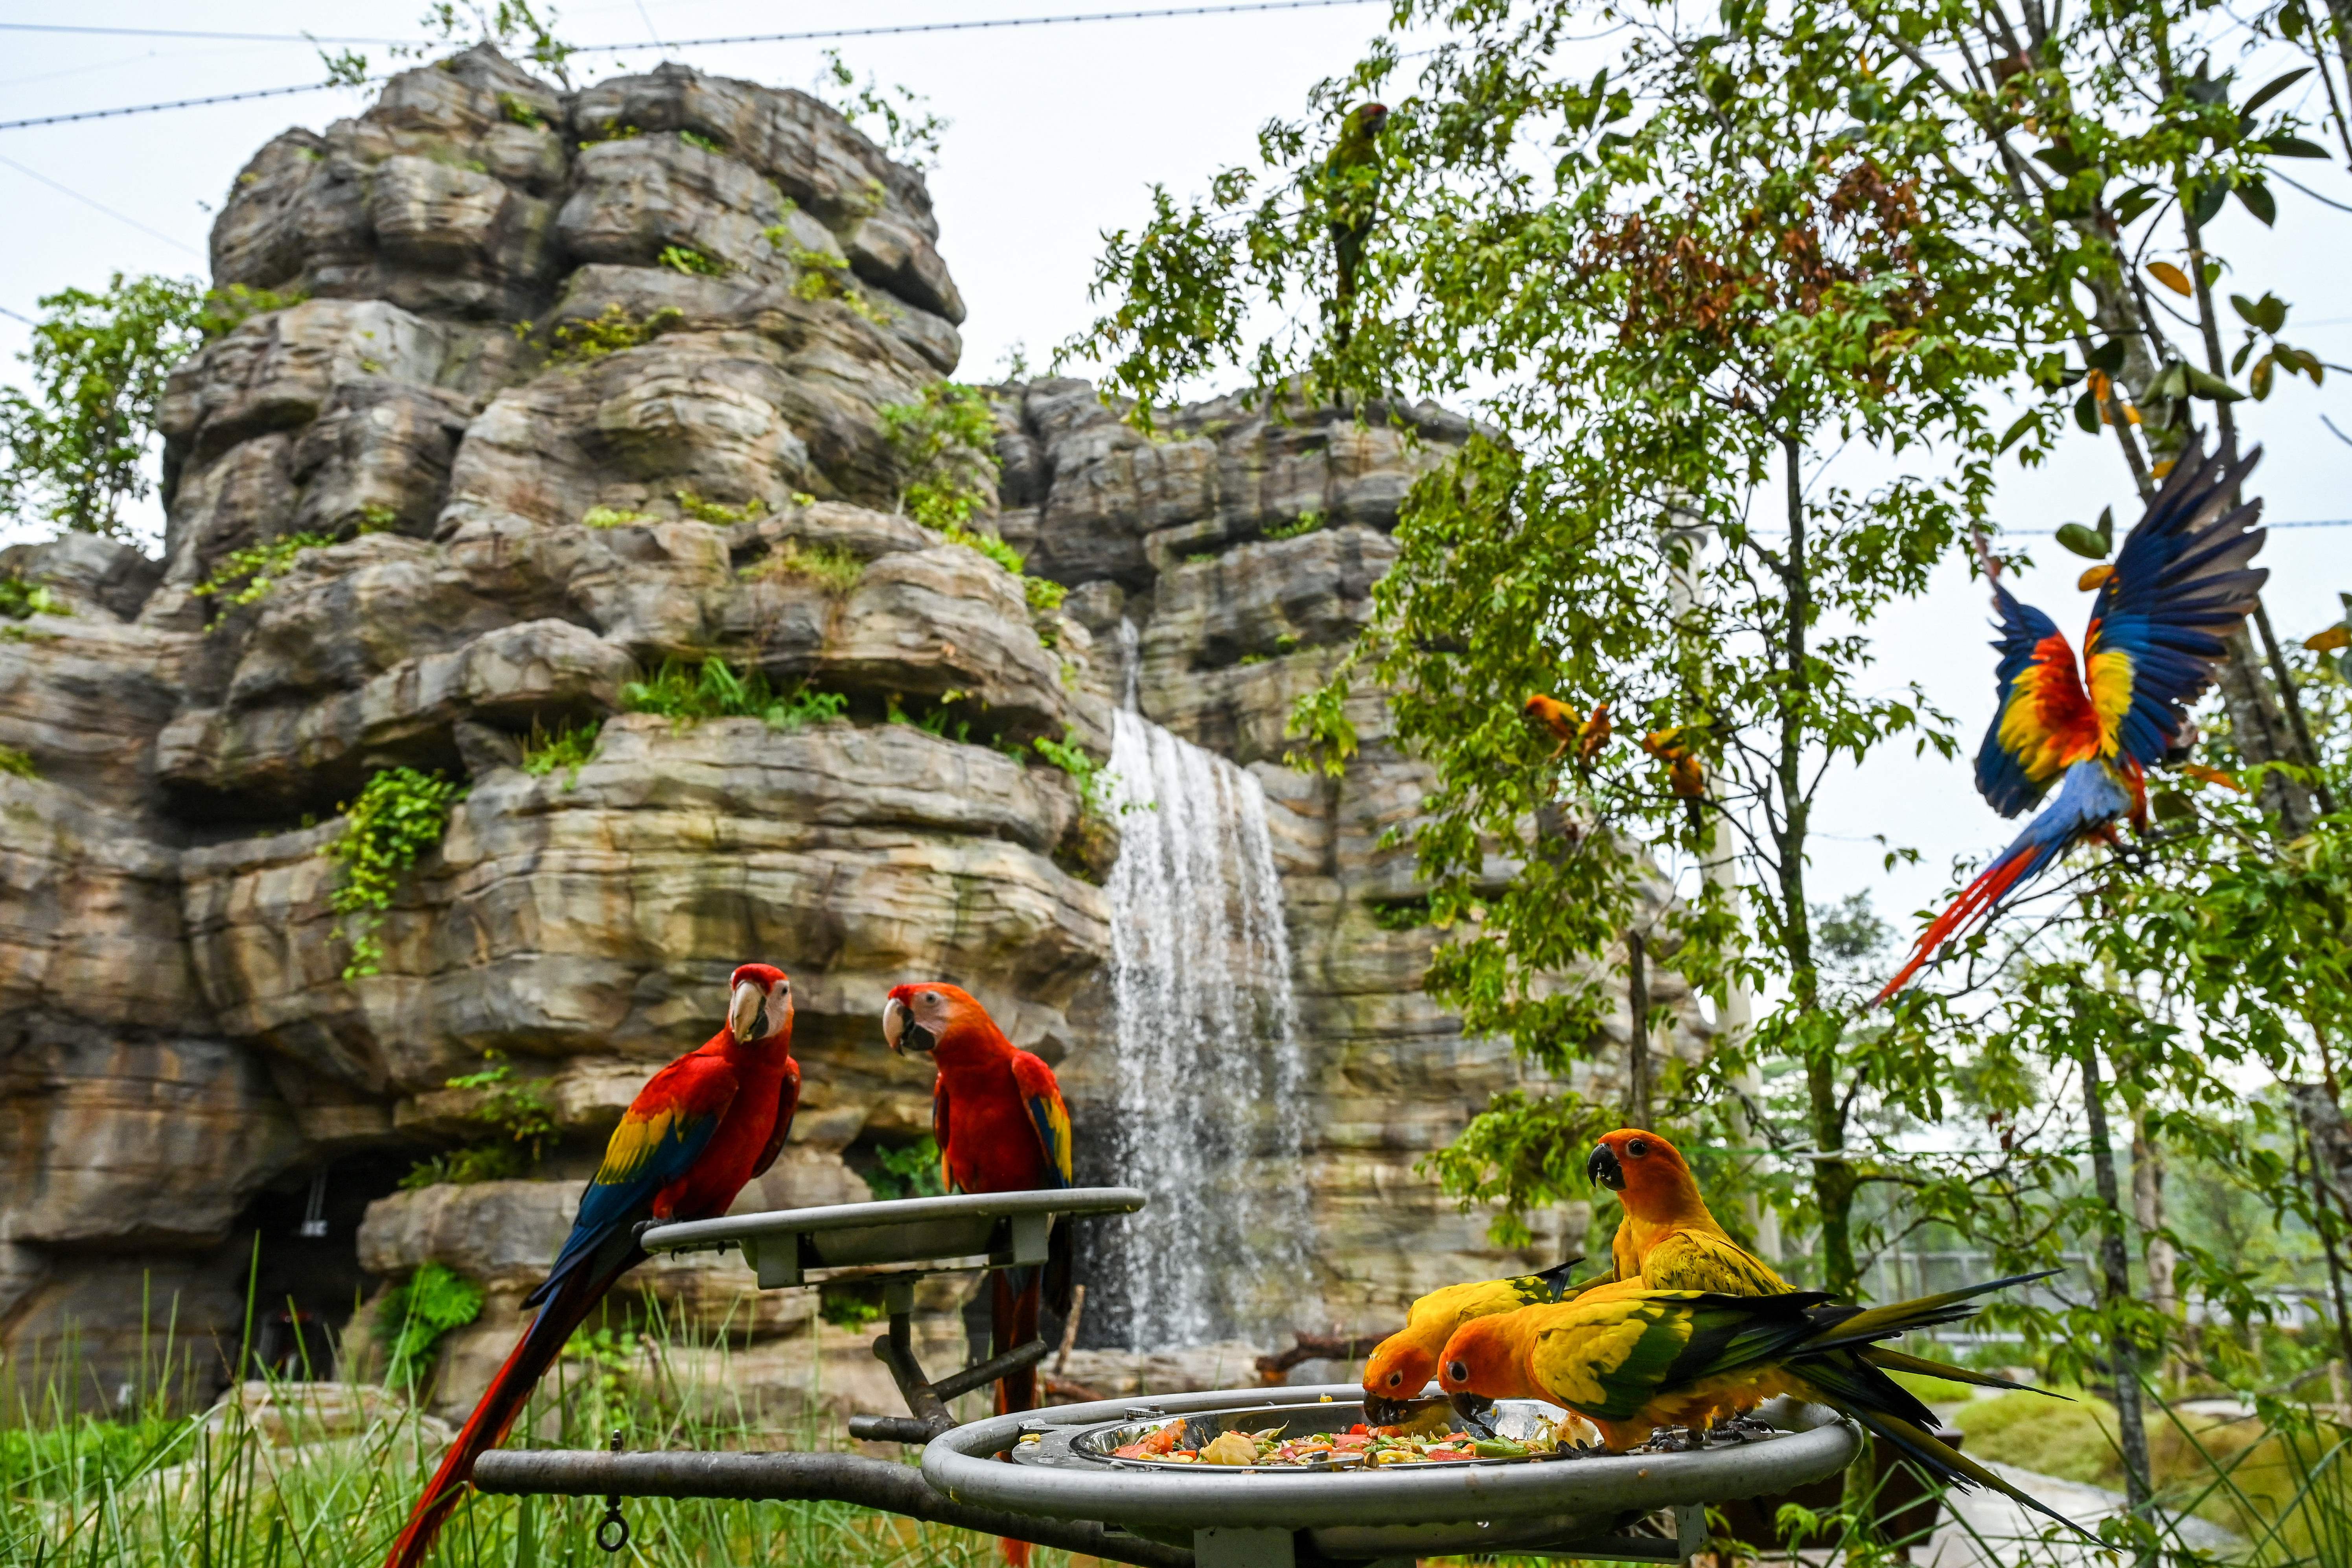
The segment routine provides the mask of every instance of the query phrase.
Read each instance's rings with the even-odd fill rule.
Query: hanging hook
[[[605,1514],[594,1531],[594,1538],[600,1548],[608,1553],[617,1553],[625,1549],[630,1540],[630,1529],[623,1514],[621,1493],[607,1493]],[[623,1450],[623,1432],[616,1427],[610,1436],[609,1451],[617,1457]]]

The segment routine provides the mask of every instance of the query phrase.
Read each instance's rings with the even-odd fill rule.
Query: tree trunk
[[[2080,1055],[2095,1184],[2103,1207],[2100,1245],[2103,1295],[2111,1314],[2132,1299],[2125,1225],[2100,1079],[2096,1047],[2086,1040]],[[2114,1376],[2118,1434],[2130,1511],[2143,1521],[2149,1521],[2152,1502],[2151,1470],[2142,1405],[2137,1348],[2119,1326],[2110,1329],[2107,1350]],[[2138,1561],[2151,1563],[2151,1555],[2143,1552]]]
[[[2164,1168],[2162,1152],[2147,1136],[2145,1116],[2136,1116],[2132,1147],[2132,1179],[2134,1218],[2141,1237],[2148,1300],[2157,1310],[2171,1320],[2179,1317],[2177,1283],[2177,1250],[2162,1232],[2166,1222],[2163,1192]],[[2160,1373],[2168,1384],[2173,1371],[2169,1357]]]
[[[1801,773],[1810,696],[1808,637],[1811,606],[1806,512],[1802,494],[1800,443],[1792,437],[1782,437],[1790,540],[1786,580],[1785,670],[1776,773],[1783,819],[1775,844],[1780,909],[1792,1003],[1808,1017],[1819,1014],[1819,974],[1811,946],[1810,915],[1804,877],[1810,815]],[[1851,1233],[1852,1210],[1859,1182],[1844,1158],[1845,1119],[1836,1059],[1838,1035],[1834,1027],[1807,1037],[1806,1058],[1810,1129],[1814,1145],[1813,1186],[1820,1220],[1824,1289],[1852,1298],[1860,1287]]]
[[[1646,1130],[1653,1127],[1652,1075],[1649,1044],[1650,1012],[1644,938],[1638,932],[1628,931],[1626,938],[1628,963],[1629,1036],[1628,1043],[1626,1113],[1628,1125]]]

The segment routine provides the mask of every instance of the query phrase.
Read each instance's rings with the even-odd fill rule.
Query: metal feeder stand
[[[811,1275],[880,1274],[889,1329],[873,1346],[906,1400],[908,1415],[853,1415],[853,1436],[924,1446],[921,1468],[849,1453],[493,1451],[478,1459],[474,1480],[484,1492],[607,1496],[616,1520],[619,1497],[644,1496],[837,1500],[1150,1568],[1307,1568],[1332,1563],[1402,1568],[1419,1555],[1492,1552],[1636,1561],[1684,1561],[1705,1542],[1704,1504],[1786,1490],[1841,1471],[1860,1450],[1859,1433],[1820,1406],[1767,1406],[1774,1435],[1688,1452],[1394,1467],[1338,1474],[1259,1467],[1183,1466],[1116,1459],[1112,1449],[1181,1415],[1205,1439],[1220,1430],[1282,1424],[1288,1432],[1343,1430],[1362,1418],[1355,1386],[1230,1390],[1058,1406],[955,1426],[944,1403],[1045,1356],[1042,1339],[933,1382],[919,1365],[910,1342],[914,1282],[925,1274],[1043,1265],[1054,1221],[1140,1210],[1146,1195],[1124,1187],[860,1203],[647,1227],[640,1241],[652,1253],[740,1247],[767,1289],[810,1283]],[[1643,1530],[1646,1516],[1671,1509],[1672,1534]]]

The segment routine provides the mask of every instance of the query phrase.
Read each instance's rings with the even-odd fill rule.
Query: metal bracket
[[[914,1277],[890,1276],[885,1283],[885,1305],[888,1314],[888,1332],[874,1341],[873,1352],[890,1372],[912,1418],[864,1415],[850,1417],[850,1435],[864,1440],[925,1444],[955,1426],[945,1403],[1043,1360],[1050,1348],[1039,1338],[932,1382],[923,1371],[912,1350],[911,1319],[914,1304]]]

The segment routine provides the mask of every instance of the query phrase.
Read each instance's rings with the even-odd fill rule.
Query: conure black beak
[[[1612,1191],[1622,1191],[1625,1185],[1624,1171],[1615,1152],[1608,1143],[1598,1144],[1587,1163],[1586,1173],[1591,1181]]]
[[[1456,1414],[1473,1430],[1483,1436],[1491,1436],[1495,1435],[1495,1428],[1489,1415],[1496,1403],[1491,1399],[1462,1389],[1449,1394],[1449,1403]]]
[[[1412,1402],[1367,1394],[1361,1403],[1366,1423],[1374,1426],[1394,1426],[1405,1421],[1412,1412]]]

